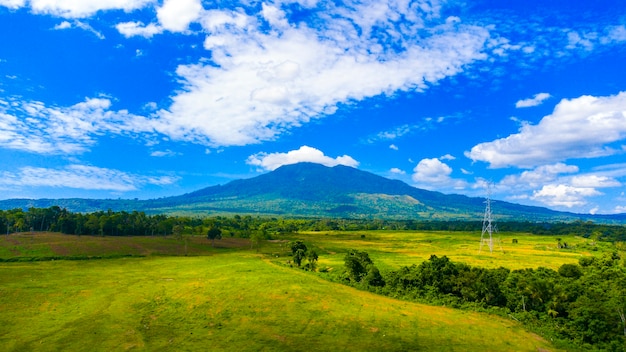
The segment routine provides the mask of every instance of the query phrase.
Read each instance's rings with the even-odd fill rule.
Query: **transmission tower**
[[[482,248],[485,243],[489,248],[491,254],[493,252],[494,240],[492,235],[494,231],[498,231],[492,223],[491,200],[491,183],[488,186],[488,193],[486,201],[485,200],[486,205],[484,217],[483,222],[479,252],[481,252]]]

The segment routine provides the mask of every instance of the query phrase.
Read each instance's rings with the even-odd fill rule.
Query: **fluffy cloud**
[[[548,206],[564,207],[569,208],[586,206],[592,198],[604,194],[598,189],[622,187],[622,183],[617,179],[626,175],[626,168],[622,165],[608,165],[589,172],[581,173],[578,166],[556,163],[556,164],[540,166],[532,170],[525,171],[518,175],[508,175],[499,182],[498,189],[507,190],[509,200],[525,199],[541,203]]]
[[[531,199],[538,201],[551,206],[562,206],[570,208],[576,206],[581,206],[586,204],[585,198],[588,197],[601,195],[602,193],[593,188],[579,187],[575,187],[568,185],[559,184],[557,185],[552,184],[543,186],[539,191],[535,191]]]
[[[157,18],[164,29],[174,32],[182,32],[188,29],[190,23],[198,19],[203,8],[200,0],[165,0],[162,7],[157,10]]]
[[[403,175],[407,173],[405,171],[398,168],[391,168],[389,172],[393,174],[399,175]]]
[[[125,23],[120,23],[115,26],[120,33],[126,37],[141,36],[147,38],[151,37],[162,32],[162,28],[154,24],[145,25],[144,23],[140,22],[123,22]]]
[[[53,27],[55,28],[52,29],[58,30],[62,30],[72,28],[72,24],[71,23],[67,21],[64,21],[59,24]]]
[[[160,112],[161,120],[159,131],[173,138],[218,146],[243,145],[274,139],[289,129],[335,112],[338,104],[401,91],[426,90],[430,84],[463,71],[465,66],[485,58],[482,50],[489,33],[486,29],[438,19],[438,8],[392,5],[367,2],[352,9],[327,9],[309,12],[310,18],[300,22],[291,22],[279,5],[264,4],[260,12],[248,14],[241,11],[212,10],[204,12],[198,21],[209,34],[205,41],[205,48],[211,51],[211,62],[179,66],[177,72],[183,85],[182,91],[172,97],[172,106]],[[388,37],[396,38],[393,45],[380,39],[381,30]],[[307,20],[316,23],[316,28],[304,24]],[[426,28],[425,21],[430,21],[431,29]],[[398,26],[402,20],[410,21]],[[373,35],[374,26],[379,33]]]
[[[0,0],[0,6],[4,6],[9,8],[12,9],[16,9],[24,6],[26,2],[26,0]]]
[[[0,5],[15,9],[23,7],[29,6],[34,13],[47,14],[67,18],[83,18],[91,16],[99,11],[114,10],[123,10],[128,12],[134,10],[142,8],[149,4],[153,3],[157,0],[109,0],[105,1],[99,0],[28,0],[0,0]]]
[[[453,178],[450,176],[452,172],[452,168],[437,158],[427,158],[421,160],[416,166],[413,171],[412,179],[419,187],[427,189],[438,189],[440,190],[444,188],[457,189],[463,188],[467,185],[465,181]]]
[[[199,20],[204,11],[200,0],[165,0],[162,6],[156,9],[157,14],[158,24],[152,23],[146,25],[142,22],[137,21],[120,23],[115,26],[118,31],[126,37],[141,36],[146,38],[150,38],[165,31],[176,32],[184,32],[188,30],[190,23]]]
[[[39,101],[23,102],[14,99],[0,100],[0,147],[43,154],[74,154],[83,152],[96,142],[96,137],[106,132],[122,135],[131,135],[135,133],[151,132],[150,121],[144,118],[131,114],[126,111],[110,111],[111,101],[105,98],[88,98],[83,102],[67,107],[49,107]]]
[[[587,174],[585,175],[578,175],[571,178],[571,185],[575,187],[594,188],[602,188],[617,187],[621,186],[621,183],[615,179],[611,177],[594,174]]]
[[[259,153],[251,156],[247,159],[247,163],[251,165],[258,166],[264,170],[272,171],[283,165],[295,164],[301,162],[309,162],[321,164],[327,166],[343,165],[353,167],[357,167],[359,163],[354,159],[347,155],[345,155],[334,158],[324,155],[324,153],[318,149],[306,146],[302,146],[297,150],[293,150],[286,153]]]
[[[509,175],[502,179],[500,183],[504,188],[528,190],[537,188],[548,183],[553,182],[558,179],[561,174],[569,174],[576,173],[580,170],[577,166],[560,163],[549,165],[544,165],[528,171],[525,171],[518,175]]]
[[[422,159],[417,165],[414,169],[414,173],[412,178],[415,182],[426,183],[441,183],[449,179],[452,169],[446,164],[442,162],[436,158],[430,159]]]
[[[521,100],[519,100],[516,104],[516,108],[521,108],[537,106],[543,103],[543,101],[551,97],[551,95],[547,93],[538,93],[532,98]]]
[[[176,182],[177,178],[168,176],[158,177],[152,177],[129,174],[122,171],[83,165],[70,165],[61,169],[54,169],[34,167],[26,167],[20,168],[18,172],[0,172],[0,186],[25,187],[63,187],[89,190],[130,191],[138,189],[138,187],[146,184],[161,185],[167,185]]]
[[[616,95],[604,97],[583,96],[579,98],[568,100],[562,100],[555,108],[552,114],[544,117],[537,125],[524,124],[520,132],[501,139],[476,145],[464,155],[475,161],[481,161],[488,162],[492,168],[515,166],[527,168],[573,158],[590,158],[616,154],[616,150],[611,148],[610,144],[626,138],[626,92],[622,92]]]

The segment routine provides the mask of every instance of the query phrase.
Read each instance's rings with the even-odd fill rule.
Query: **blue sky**
[[[485,197],[487,182],[493,182],[492,198],[580,213],[625,213],[626,207],[626,8],[621,1],[440,1],[436,0],[358,1],[277,0],[273,1],[125,0],[0,0],[0,198],[151,198],[176,195],[239,178],[249,178],[290,163],[309,161],[330,165],[348,165],[426,189]]]

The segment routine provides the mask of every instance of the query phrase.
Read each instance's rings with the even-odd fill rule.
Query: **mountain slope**
[[[220,211],[308,216],[323,216],[359,218],[434,219],[474,219],[481,218],[484,211],[484,198],[472,198],[460,195],[448,195],[416,188],[398,180],[392,180],[353,168],[344,166],[328,167],[311,163],[300,163],[281,167],[272,172],[249,179],[233,181],[224,185],[210,187],[177,197],[146,202],[145,208],[154,211],[166,209],[170,211],[191,211],[196,210],[212,212]],[[552,218],[566,218],[569,216],[544,208],[523,206],[504,202],[498,202],[498,208],[506,218],[538,220]]]
[[[300,163],[281,167],[273,171],[253,178],[233,181],[226,184],[209,187],[180,196],[141,201],[137,200],[95,200],[91,199],[29,200],[10,200],[0,201],[0,209],[59,206],[64,207],[71,211],[122,210],[130,211],[137,210],[152,213],[219,214],[231,213],[321,217],[408,219],[482,220],[485,205],[483,198],[472,198],[460,195],[448,195],[416,188],[397,180],[392,180],[367,172],[344,166],[328,167],[311,163]],[[493,210],[499,220],[523,220],[542,221],[590,219],[590,216],[552,211],[546,208],[525,206],[506,202],[494,202]],[[610,216],[600,219],[605,222],[620,219]]]

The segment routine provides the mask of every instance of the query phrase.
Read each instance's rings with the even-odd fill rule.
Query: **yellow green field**
[[[434,254],[438,256],[447,256],[454,261],[487,268],[505,267],[511,269],[536,268],[541,266],[554,269],[566,263],[577,263],[580,257],[596,255],[611,244],[605,243],[596,243],[592,240],[573,236],[560,236],[561,241],[570,245],[570,249],[557,248],[556,237],[518,233],[500,234],[494,237],[493,253],[485,244],[481,249],[480,243],[481,233],[435,231],[430,232],[381,231],[360,231],[356,232],[314,232],[302,233],[292,236],[321,249],[325,254],[320,259],[320,265],[335,267],[342,265],[346,247],[368,252],[380,269],[396,270],[401,266],[408,266],[422,262]],[[513,239],[517,239],[517,243],[513,244]]]

